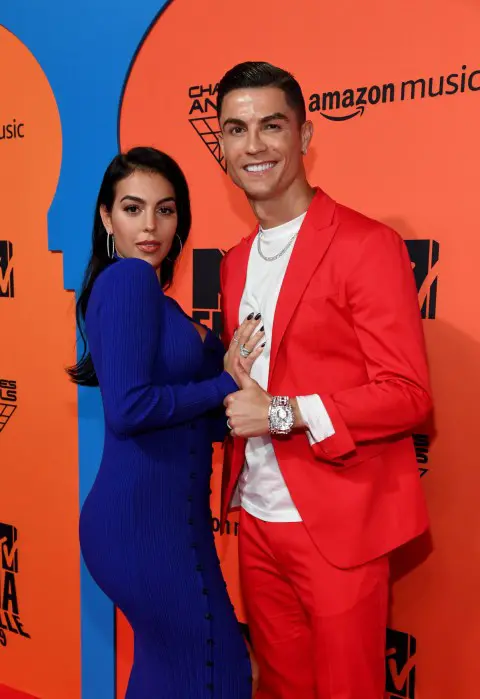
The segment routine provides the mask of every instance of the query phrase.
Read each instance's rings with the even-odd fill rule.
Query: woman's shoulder
[[[118,259],[101,272],[94,285],[100,288],[104,286],[113,286],[120,287],[125,286],[129,288],[136,284],[153,290],[163,294],[157,275],[152,265],[142,259],[134,258],[126,258],[124,259]]]
[[[140,298],[144,297],[159,298],[163,296],[163,292],[154,268],[146,261],[136,258],[117,259],[100,273],[93,285],[89,304],[97,305],[99,303],[118,304],[130,300],[132,305],[140,303]]]
[[[145,280],[149,281],[151,280],[155,281],[158,287],[158,279],[153,266],[144,260],[137,258],[118,258],[99,275],[97,282],[106,283],[130,282],[134,279]]]

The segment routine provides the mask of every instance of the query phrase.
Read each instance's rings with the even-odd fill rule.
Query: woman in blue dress
[[[152,148],[136,148],[114,158],[104,176],[95,211],[93,247],[76,311],[80,329],[85,331],[89,352],[68,373],[77,384],[100,387],[105,417],[105,438],[103,456],[96,480],[82,508],[80,520],[81,548],[87,567],[99,586],[124,613],[134,630],[134,662],[126,697],[130,699],[251,699],[251,670],[249,656],[225,588],[214,543],[209,498],[213,441],[222,441],[226,431],[222,402],[227,395],[237,390],[239,366],[248,371],[262,349],[258,318],[246,320],[226,354],[216,335],[187,316],[176,302],[164,293],[172,281],[174,266],[189,233],[191,220],[188,187],[180,168],[170,157]],[[253,352],[246,361],[240,358],[239,346],[243,343]]]

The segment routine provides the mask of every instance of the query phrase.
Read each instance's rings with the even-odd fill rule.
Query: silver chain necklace
[[[258,252],[261,258],[266,261],[270,262],[275,260],[282,256],[290,247],[293,243],[298,234],[298,230],[289,240],[284,248],[278,253],[272,257],[268,257],[264,255],[261,249],[261,232],[258,233],[257,240],[257,246]]]

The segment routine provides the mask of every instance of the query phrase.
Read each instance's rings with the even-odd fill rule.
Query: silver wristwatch
[[[270,433],[274,435],[286,435],[290,433],[294,424],[294,417],[293,410],[288,397],[284,396],[274,396],[269,407],[268,417]]]

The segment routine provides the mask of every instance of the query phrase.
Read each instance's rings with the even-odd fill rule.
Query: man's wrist
[[[293,429],[298,431],[300,430],[305,431],[307,428],[306,422],[305,424],[297,399],[298,398],[291,398],[290,403],[292,407],[294,418],[294,422]]]

